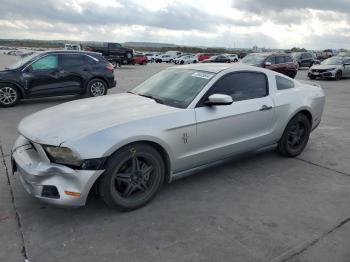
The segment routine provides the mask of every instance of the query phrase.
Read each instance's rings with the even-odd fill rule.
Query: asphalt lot
[[[107,208],[99,198],[91,197],[85,207],[77,209],[61,209],[44,204],[29,196],[22,187],[17,176],[13,176],[10,171],[9,154],[17,135],[16,126],[23,117],[39,110],[78,98],[73,96],[25,101],[14,108],[0,108],[0,261],[24,261],[25,257],[31,262],[70,261],[109,261],[226,261],[350,261],[350,163],[349,159],[350,151],[350,78],[339,81],[319,81],[326,92],[327,102],[322,123],[312,134],[309,144],[304,153],[296,159],[283,158],[273,152],[268,152],[216,167],[165,186],[153,202],[141,209],[127,213],[116,212]],[[154,64],[145,66],[126,66],[116,70],[119,87],[111,90],[110,94],[126,91],[153,74],[168,66],[167,64]],[[0,55],[0,68],[8,65],[13,57]],[[306,80],[306,70],[300,70],[296,78]]]

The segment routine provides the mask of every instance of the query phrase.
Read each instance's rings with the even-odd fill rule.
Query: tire
[[[312,80],[315,80],[316,78],[316,76],[312,75],[308,75],[308,78]]]
[[[126,54],[126,58],[130,60],[133,56],[130,52],[127,52]]]
[[[289,157],[295,157],[302,153],[306,146],[308,142],[311,130],[311,124],[309,120],[305,114],[299,113],[291,119],[284,131],[283,135],[278,144],[277,150],[282,156]]]
[[[290,71],[288,75],[290,78],[294,79],[296,76],[297,72],[291,71]]]
[[[298,62],[298,71],[301,67],[301,64],[302,63]]]
[[[106,95],[108,91],[108,88],[106,82],[100,79],[95,78],[95,79],[90,80],[87,86],[87,92],[90,97],[96,97]]]
[[[337,71],[335,77],[335,81],[341,80],[342,78],[342,71],[338,70],[340,71]]]
[[[173,63],[173,59],[172,59],[168,62]]]
[[[114,209],[125,211],[130,211],[144,206],[154,198],[164,182],[165,172],[165,166],[162,157],[158,151],[151,146],[143,143],[137,143],[126,146],[115,153],[109,158],[106,166],[106,170],[100,180],[99,187],[101,197],[108,206]]]
[[[183,59],[180,63],[180,64],[184,64],[184,63]]]
[[[10,107],[14,106],[19,102],[21,94],[20,93],[19,89],[15,86],[11,84],[5,84],[0,84],[0,107]]]

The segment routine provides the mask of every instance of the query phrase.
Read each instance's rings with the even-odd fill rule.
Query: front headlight
[[[82,164],[82,160],[78,158],[80,157],[70,149],[66,147],[47,146],[43,146],[49,157],[52,162],[60,164],[65,164],[75,166],[79,166]]]

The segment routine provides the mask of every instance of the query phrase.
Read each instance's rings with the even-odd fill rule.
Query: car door
[[[61,74],[59,68],[59,59],[57,54],[49,54],[40,58],[24,69],[21,76],[25,85],[28,95],[33,97],[48,96],[60,94],[61,88],[61,80],[62,82]]]
[[[349,58],[345,60],[344,65],[344,74],[342,75],[350,75],[350,58]]]
[[[265,68],[275,71],[276,71],[280,70],[278,68],[278,64],[276,64],[276,56],[272,55],[274,56],[270,56],[266,59],[265,64]],[[266,64],[267,62],[267,66]]]
[[[221,63],[226,62],[226,57],[224,56],[219,56],[216,58],[216,62],[220,62]]]
[[[124,50],[122,46],[120,44],[116,43],[108,43],[107,46],[108,44],[108,49],[110,54],[114,55],[118,55],[123,56],[124,54]]]
[[[198,164],[203,164],[221,159],[236,154],[252,150],[270,144],[271,140],[272,125],[274,114],[274,106],[273,101],[269,95],[267,76],[263,73],[257,72],[234,72],[226,75],[219,79],[210,89],[195,109],[197,125],[196,159],[198,160]],[[216,106],[206,106],[205,102],[211,94],[224,94],[232,96],[234,102],[230,105]]]
[[[84,84],[84,79],[88,79],[89,71],[89,66],[86,59],[87,57],[84,55],[76,53],[60,53],[61,63],[61,88],[62,93],[69,94],[73,94],[80,93],[84,90],[83,82]]]

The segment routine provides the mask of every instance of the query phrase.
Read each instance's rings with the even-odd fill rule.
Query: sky
[[[166,43],[194,46],[237,47],[251,48],[255,45],[268,48],[290,48],[294,46],[310,49],[341,48],[350,48],[350,0],[171,0],[42,0],[0,0],[0,38],[60,40],[127,42],[136,41]]]

